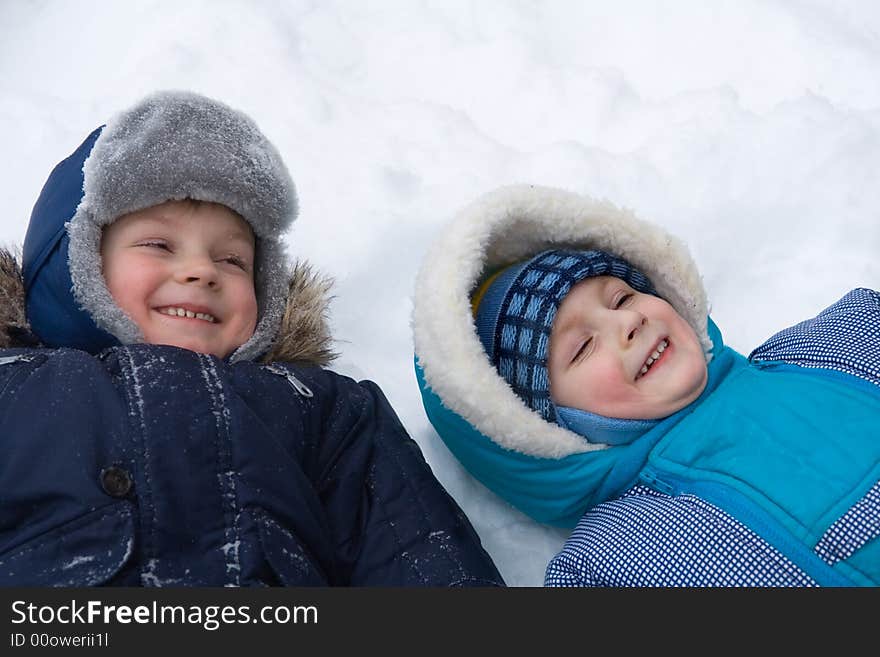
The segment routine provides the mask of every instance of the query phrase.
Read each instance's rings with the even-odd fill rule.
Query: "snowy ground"
[[[140,0],[126,3],[92,0],[0,0],[0,128],[5,136],[0,178],[7,209],[0,216],[0,244],[22,244],[31,207],[51,168],[109,116],[156,88],[186,88],[215,97],[251,114],[283,153],[299,189],[302,215],[289,238],[290,250],[337,279],[331,317],[342,354],[335,370],[380,383],[441,481],[463,507],[510,585],[541,585],[545,564],[561,545],[567,532],[540,526],[509,507],[464,473],[424,417],[413,371],[410,318],[413,281],[428,243],[460,207],[501,184],[535,182],[607,198],[685,238],[703,272],[716,320],[730,345],[744,353],[782,327],[814,314],[854,286],[880,287],[880,5],[869,1],[617,1],[316,1]]]

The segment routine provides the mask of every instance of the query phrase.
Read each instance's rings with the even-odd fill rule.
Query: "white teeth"
[[[653,363],[659,358],[661,353],[668,347],[668,342],[665,338],[656,348],[654,352],[647,358],[644,365],[643,365],[637,378],[645,374]]]
[[[207,313],[195,312],[179,307],[167,307],[159,311],[170,316],[179,317],[195,318],[212,323],[216,322],[216,319],[211,315]]]

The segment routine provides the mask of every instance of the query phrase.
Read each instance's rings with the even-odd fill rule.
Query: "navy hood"
[[[44,186],[31,214],[22,254],[27,316],[32,332],[48,347],[71,347],[95,353],[107,347],[119,344],[119,340],[97,326],[92,318],[74,299],[68,260],[69,239],[66,226],[75,213],[83,194],[83,166],[104,126],[91,133],[75,152],[56,166]]]

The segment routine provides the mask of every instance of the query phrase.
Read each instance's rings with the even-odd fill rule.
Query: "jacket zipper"
[[[717,507],[745,525],[749,529],[761,537],[822,586],[854,586],[853,582],[833,569],[805,544],[797,539],[765,511],[742,494],[726,485],[714,482],[688,480],[648,467],[639,475],[639,481],[653,490],[671,496],[692,494]]]
[[[297,392],[302,396],[308,398],[313,397],[313,392],[292,373],[285,369],[272,364],[270,364],[263,367],[274,374],[284,377]]]

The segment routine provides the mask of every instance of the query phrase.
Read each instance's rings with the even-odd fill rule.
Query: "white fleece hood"
[[[657,291],[694,329],[708,357],[712,344],[708,334],[708,302],[698,270],[685,244],[665,231],[608,202],[554,188],[529,185],[512,185],[490,192],[464,208],[441,233],[428,252],[417,277],[414,300],[413,327],[416,359],[428,387],[438,396],[444,405],[502,448],[535,457],[557,459],[607,446],[589,443],[580,436],[547,421],[526,406],[490,364],[476,332],[469,296],[487,270],[515,262],[549,248],[599,249],[623,257],[651,280]]]

